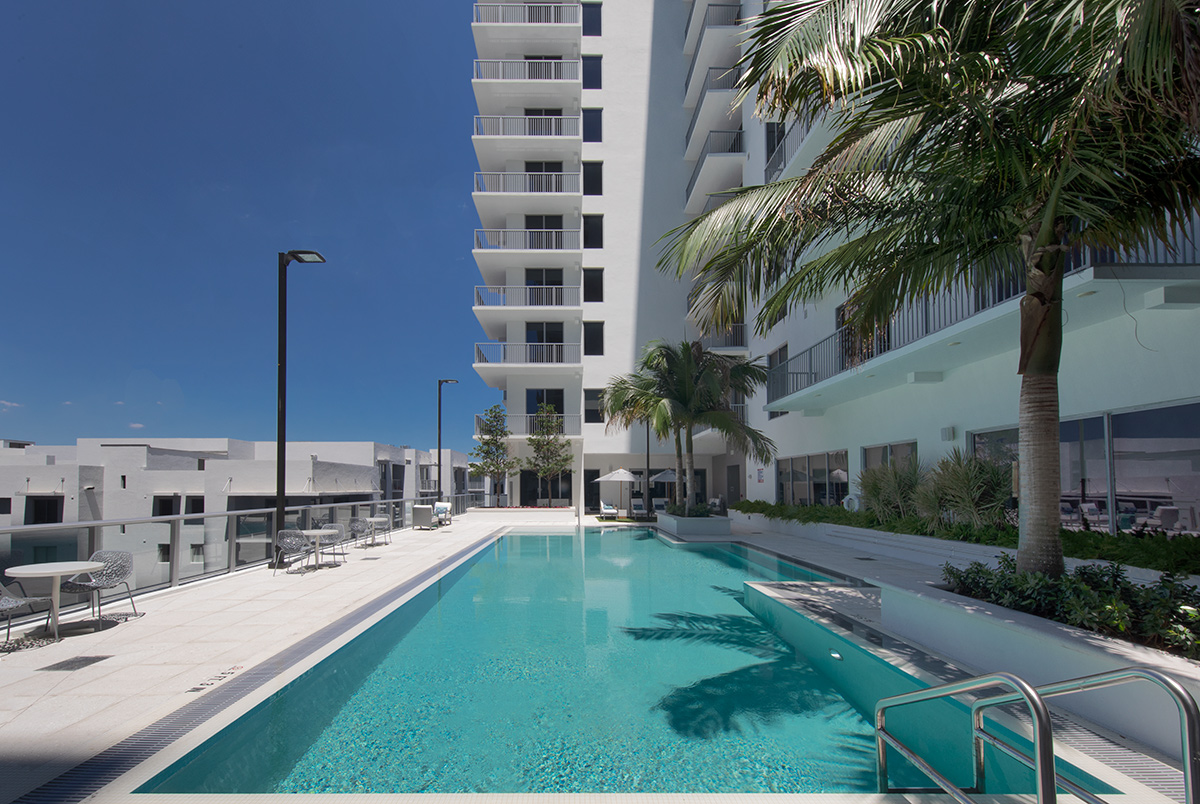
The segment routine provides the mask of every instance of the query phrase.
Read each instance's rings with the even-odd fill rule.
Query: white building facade
[[[798,174],[829,141],[828,131],[759,120],[748,103],[735,107],[735,72],[747,18],[760,12],[763,4],[665,0],[606,0],[602,3],[476,4],[473,28],[477,48],[475,144],[479,165],[474,196],[481,223],[473,251],[484,283],[475,290],[475,310],[489,341],[476,347],[475,368],[488,384],[503,391],[518,454],[539,400],[560,410],[584,472],[573,476],[572,500],[594,509],[599,497],[592,478],[621,466],[637,471],[647,465],[645,432],[608,431],[593,407],[596,394],[612,377],[630,371],[647,342],[696,337],[687,320],[687,287],[655,270],[662,235],[721,200],[720,191]],[[910,455],[930,465],[955,447],[1006,458],[1014,447],[1019,379],[1016,373],[1019,287],[969,287],[919,304],[867,343],[841,329],[839,297],[798,310],[761,337],[742,327],[707,338],[709,346],[766,358],[773,368],[769,387],[746,403],[748,421],[776,441],[778,460],[767,466],[727,453],[720,437],[699,433],[697,461],[705,497],[748,498],[795,503],[838,503],[863,468]],[[1193,344],[1200,327],[1200,273],[1195,226],[1173,254],[1157,247],[1131,254],[1080,252],[1067,279],[1061,389],[1063,500],[1067,509],[1088,503],[1131,520],[1165,506],[1178,507],[1181,526],[1195,527],[1200,488],[1200,361]],[[651,472],[672,464],[671,450],[650,438]],[[619,489],[603,487],[605,499],[617,499]]]

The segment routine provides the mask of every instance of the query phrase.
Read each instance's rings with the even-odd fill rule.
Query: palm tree
[[[758,361],[707,351],[699,341],[678,343],[653,342],[646,347],[633,373],[613,378],[601,394],[601,408],[610,427],[628,427],[637,422],[647,422],[661,441],[673,436],[676,448],[676,472],[678,477],[686,477],[686,497],[683,484],[677,484],[676,503],[688,511],[695,488],[693,429],[705,425],[723,435],[728,445],[765,463],[773,458],[774,444],[770,439],[744,422],[731,407],[730,400],[734,395],[750,395],[766,381],[766,368]]]
[[[1020,569],[1056,575],[1063,571],[1059,533],[1058,374],[1062,341],[1062,283],[1069,250],[1082,245],[1126,249],[1153,237],[1170,245],[1174,224],[1199,210],[1200,170],[1195,136],[1200,127],[1200,36],[1195,5],[1177,0],[1069,0],[930,3],[925,0],[803,0],[778,3],[755,20],[742,64],[744,93],[756,92],[759,113],[830,125],[835,138],[804,175],[757,187],[741,188],[730,201],[668,234],[659,268],[696,278],[693,316],[710,327],[728,324],[757,303],[756,329],[762,334],[796,306],[834,289],[847,292],[854,323],[865,334],[907,304],[959,284],[1020,276],[1027,287],[1020,304]]]

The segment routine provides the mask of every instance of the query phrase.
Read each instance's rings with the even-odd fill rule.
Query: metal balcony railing
[[[475,174],[475,192],[499,193],[554,193],[577,194],[581,193],[581,173],[569,173],[479,172]]]
[[[703,93],[721,90],[733,90],[737,88],[737,84],[740,78],[740,70],[732,67],[710,67],[707,73],[700,101],[696,105],[685,139],[685,146],[690,141],[703,106]]]
[[[480,364],[577,364],[581,362],[581,343],[522,343],[488,342],[475,344],[475,363]]]
[[[764,178],[766,183],[776,181],[792,158],[796,153],[811,130],[811,126],[805,122],[797,120],[789,126],[783,138],[769,156],[764,171]]]
[[[1019,275],[1007,280],[993,280],[985,284],[970,286],[965,283],[938,295],[917,301],[903,308],[871,336],[865,337],[845,327],[769,371],[767,386],[767,402],[771,403],[858,366],[875,357],[910,344],[1023,294],[1025,290],[1024,277]],[[1066,274],[1071,274],[1096,265],[1193,265],[1200,262],[1200,221],[1194,218],[1174,227],[1175,251],[1155,239],[1136,249],[1120,252],[1110,249],[1077,248],[1067,254]]]
[[[581,24],[581,11],[579,3],[567,1],[560,3],[528,4],[475,4],[474,9],[474,22],[494,24]]]
[[[581,250],[582,236],[581,230],[535,230],[505,229],[481,229],[475,231],[475,249],[522,250]]]
[[[742,10],[740,4],[711,4],[705,11],[702,23],[703,29],[700,33],[700,40],[697,44],[685,81],[685,90],[691,86],[692,78],[698,64],[698,59],[703,49],[704,38],[710,29],[717,28],[735,28],[740,25]],[[686,43],[692,19],[689,17],[688,25],[685,29],[684,39]]]
[[[474,136],[512,137],[521,136],[567,137],[574,138],[581,137],[581,117],[575,116],[475,116]]]
[[[699,157],[686,190],[685,199],[690,197],[707,158],[713,154],[745,154],[742,131],[726,131],[713,131],[708,134],[704,147]]]
[[[533,414],[508,414],[506,418],[506,424],[511,436],[527,436],[536,432],[536,422],[537,416]],[[569,436],[576,436],[581,434],[581,416],[577,414],[562,414],[555,416],[559,423],[561,434]],[[475,435],[479,437],[485,434],[486,426],[484,418],[476,414],[475,421]]]
[[[747,422],[747,406],[743,402],[729,405],[730,410],[734,413],[738,421],[744,424]],[[700,425],[693,432],[693,436],[697,436],[703,433],[711,431],[713,428],[707,425]]]
[[[579,60],[520,60],[475,60],[474,65],[474,80],[505,80],[518,81],[541,80],[580,81],[581,69]]]
[[[538,306],[577,307],[581,305],[581,288],[577,286],[475,286],[475,307],[515,307]]]
[[[746,327],[744,323],[738,323],[721,332],[711,333],[701,338],[701,342],[704,347],[709,349],[718,348],[743,348],[747,347],[746,332]]]

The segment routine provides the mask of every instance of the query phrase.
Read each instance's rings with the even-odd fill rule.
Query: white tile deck
[[[87,800],[100,803],[129,800],[129,791],[178,756],[411,597],[419,586],[397,597],[395,587],[431,572],[442,572],[504,528],[573,527],[576,520],[555,512],[489,512],[481,509],[456,518],[451,526],[434,531],[396,531],[391,545],[351,550],[347,564],[297,575],[257,568],[137,598],[143,616],[96,633],[80,633],[43,648],[0,655],[0,804],[14,801],[207,694],[244,677],[259,664],[382,598],[388,601],[282,673]],[[853,804],[945,801],[941,795],[835,795],[791,796],[639,795],[635,796],[489,795],[487,804],[599,804],[601,799],[640,804],[782,804],[781,797],[807,804]],[[936,568],[894,560],[863,562],[861,549],[847,550],[770,532],[741,529],[736,538],[857,576],[919,582],[936,578]],[[295,801],[295,796],[136,796],[143,804],[190,804]],[[418,801],[429,804],[479,803],[480,796],[371,796],[311,795],[305,802]],[[61,673],[38,669],[82,655],[110,657],[81,669]],[[872,620],[871,596],[843,591],[845,608]],[[980,801],[1032,801],[1028,797],[986,798]],[[125,610],[117,598],[107,610]]]

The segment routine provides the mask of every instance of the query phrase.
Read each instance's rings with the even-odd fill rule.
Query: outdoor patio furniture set
[[[6,642],[11,640],[12,619],[20,609],[27,608],[32,615],[35,604],[48,603],[45,630],[53,634],[55,639],[59,639],[59,601],[61,593],[87,595],[95,620],[99,622],[102,616],[101,592],[124,585],[134,614],[138,615],[128,580],[133,571],[133,554],[126,551],[101,550],[93,553],[87,561],[46,562],[10,567],[4,573],[15,579],[51,578],[51,592],[49,596],[29,596],[20,580],[14,580],[13,585],[19,593],[0,583],[0,611],[7,619]]]
[[[339,551],[344,558],[348,557],[347,545],[356,545],[369,539],[369,546],[375,546],[383,539],[385,543],[390,543],[390,519],[386,516],[353,517],[345,524],[335,522],[323,523],[317,521],[312,529],[284,529],[279,531],[276,544],[281,554],[275,566],[275,573],[282,564],[288,573],[298,566],[302,572],[309,557],[313,557],[313,570],[322,566],[336,566]],[[322,565],[321,554],[327,550],[332,562]]]

